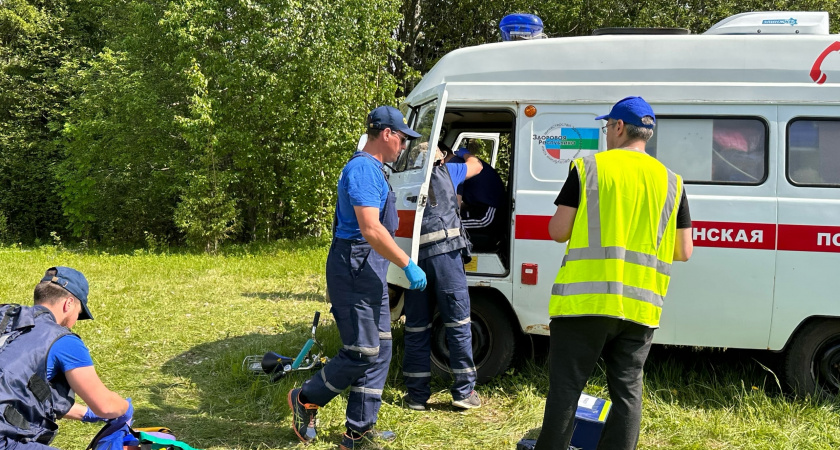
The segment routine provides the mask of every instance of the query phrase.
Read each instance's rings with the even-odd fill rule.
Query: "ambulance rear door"
[[[410,105],[409,125],[422,136],[409,142],[407,147],[400,155],[397,161],[390,166],[391,170],[389,181],[395,193],[399,222],[395,238],[396,244],[416,262],[417,259],[422,218],[427,196],[430,177],[434,161],[434,154],[441,130],[447,99],[446,85],[443,84],[418,96],[419,100],[414,105]],[[401,268],[391,263],[389,267],[387,279],[388,283],[407,288],[409,284]]]

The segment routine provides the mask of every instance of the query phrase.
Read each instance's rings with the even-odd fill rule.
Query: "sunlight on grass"
[[[32,289],[45,269],[53,265],[68,265],[85,272],[91,283],[90,306],[96,321],[80,322],[74,329],[90,347],[98,372],[107,386],[134,400],[137,426],[168,426],[184,441],[206,450],[304,448],[292,433],[285,393],[312,374],[297,372],[276,383],[241,370],[243,357],[273,351],[293,356],[306,340],[314,311],[322,311],[319,337],[331,357],[341,345],[325,297],[324,269],[327,245],[324,241],[307,240],[266,245],[232,247],[215,256],[185,253],[157,254],[58,250],[52,246],[33,249],[0,248],[0,294],[6,302],[31,304]],[[727,352],[655,347],[646,369],[644,410],[640,445],[642,449],[826,449],[840,447],[840,405],[834,401],[793,400],[781,395],[773,374],[759,362]],[[513,449],[520,437],[535,437],[541,424],[548,379],[544,350],[536,361],[526,361],[486,386],[477,387],[485,403],[481,409],[464,412],[453,410],[446,381],[434,379],[429,412],[415,412],[402,405],[405,388],[400,375],[402,328],[394,326],[395,349],[378,428],[395,430],[399,438],[384,449]],[[334,449],[343,431],[346,396],[339,396],[319,413],[319,438],[308,449]],[[67,421],[54,445],[67,449],[83,449],[99,426]],[[585,392],[608,398],[604,372],[598,368]]]

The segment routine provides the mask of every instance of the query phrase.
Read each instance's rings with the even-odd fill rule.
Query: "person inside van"
[[[497,171],[489,164],[479,158],[483,168],[480,173],[464,182],[458,189],[460,204],[461,221],[469,236],[473,251],[479,253],[496,253],[500,251],[505,235],[505,228],[511,226],[507,210],[507,193],[503,182]],[[463,159],[449,152],[446,158],[446,163],[464,163]],[[465,149],[471,154],[477,154],[477,142],[471,140]]]

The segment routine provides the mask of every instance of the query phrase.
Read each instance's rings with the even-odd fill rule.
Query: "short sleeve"
[[[93,366],[93,362],[88,349],[79,337],[75,335],[67,335],[58,339],[52,346],[49,351],[47,361],[47,376],[48,380],[52,380],[56,374],[63,373],[76,368]]]
[[[446,166],[453,184],[457,189],[466,179],[467,167],[465,163],[446,163]]]
[[[689,206],[685,189],[683,189],[682,195],[678,209],[677,216],[677,229],[681,229],[692,228],[692,223],[690,213]]]
[[[574,208],[578,208],[580,204],[580,182],[577,168],[573,166],[569,172],[567,178],[562,187],[561,190],[554,203],[558,206],[562,205]]]
[[[345,174],[346,184],[346,190],[352,206],[374,207],[380,208],[383,196],[383,175],[380,169],[371,164],[358,164],[349,169]]]

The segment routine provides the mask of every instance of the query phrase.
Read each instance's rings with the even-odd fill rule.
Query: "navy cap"
[[[396,108],[389,106],[379,106],[368,114],[366,122],[367,128],[371,129],[381,129],[389,128],[393,131],[398,131],[403,133],[410,139],[414,139],[422,136],[407,126],[407,122],[402,113]]]
[[[60,266],[50,268],[40,282],[49,281],[59,285],[80,301],[82,305],[82,311],[79,316],[79,320],[92,319],[93,318],[87,305],[89,289],[89,285],[84,275],[80,272],[72,268]],[[48,273],[53,270],[57,271],[54,276]]]
[[[616,103],[612,108],[609,114],[596,117],[596,120],[608,119],[621,120],[626,123],[640,127],[647,128],[653,128],[656,120],[654,113],[651,107],[643,98],[631,96],[623,99]],[[650,116],[653,120],[653,124],[644,124],[641,119],[646,116]]]

